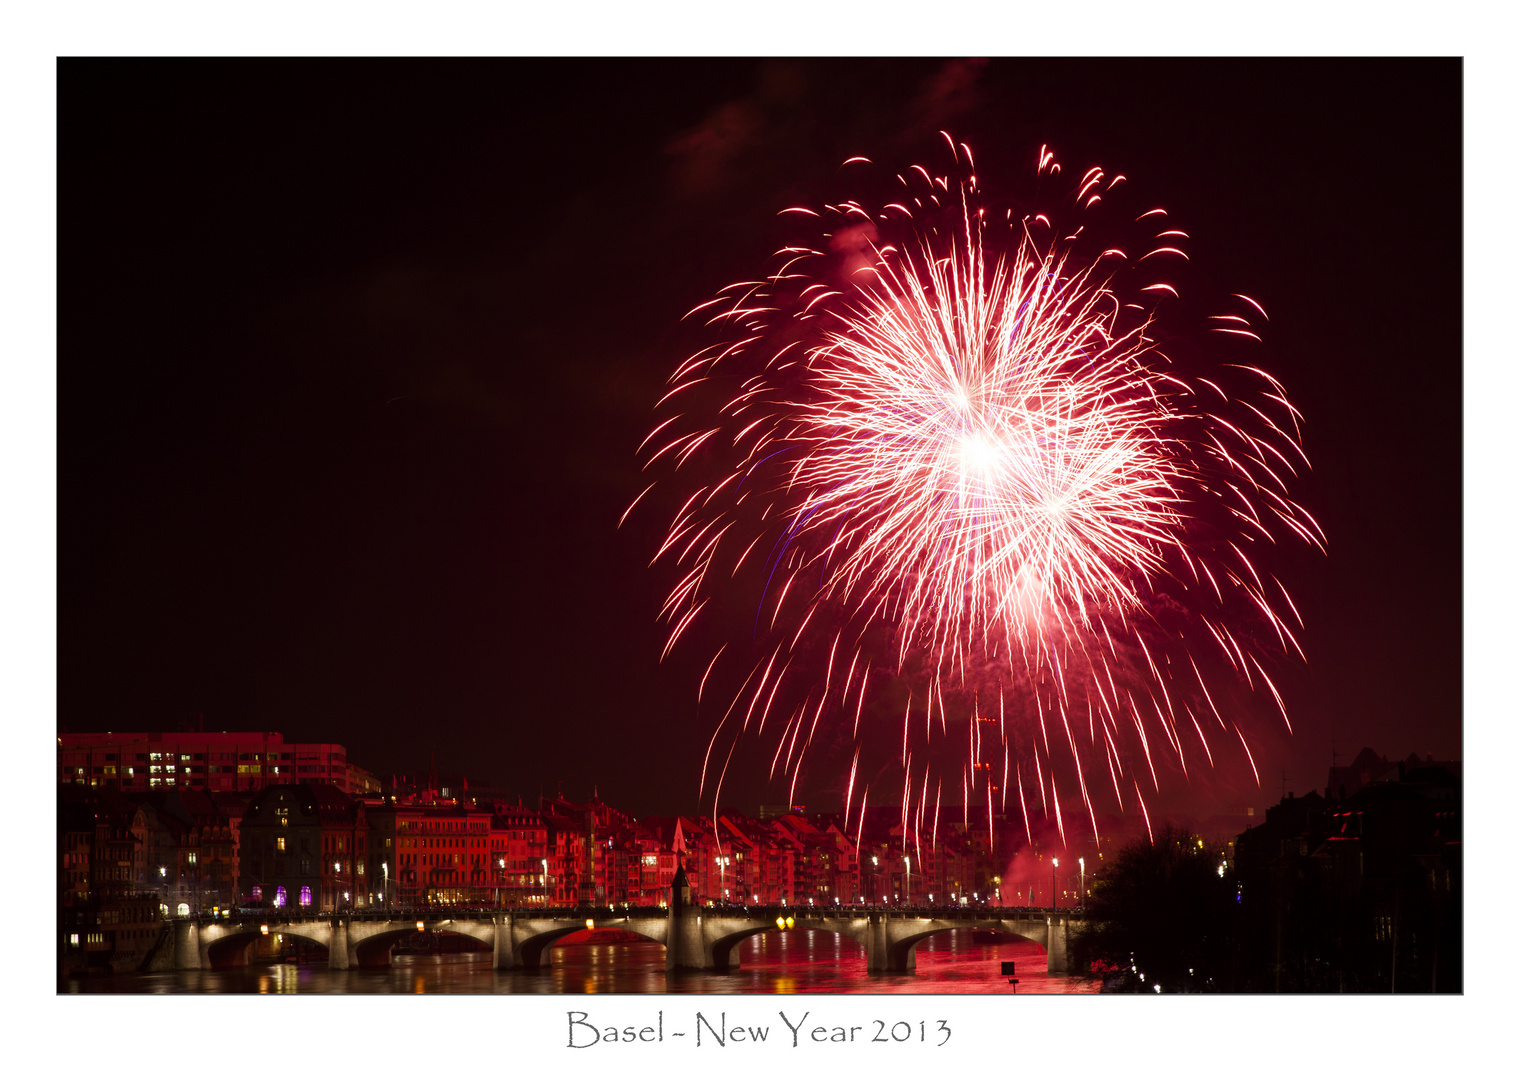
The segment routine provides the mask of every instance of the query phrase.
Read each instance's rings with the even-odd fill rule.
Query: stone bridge
[[[450,932],[473,938],[491,948],[495,970],[536,969],[547,964],[550,947],[562,937],[587,928],[625,930],[665,946],[666,970],[726,971],[738,968],[737,945],[755,934],[795,928],[833,932],[860,942],[865,947],[869,974],[915,971],[917,943],[935,933],[953,929],[984,929],[1015,935],[1040,944],[1047,952],[1047,973],[1066,973],[1068,934],[1083,921],[1071,910],[932,908],[911,909],[758,907],[728,908],[677,906],[670,909],[555,909],[460,913],[297,915],[227,918],[180,918],[173,921],[170,941],[153,957],[152,970],[200,970],[224,965],[266,932],[303,938],[327,948],[330,969],[389,965],[392,946],[417,931]]]

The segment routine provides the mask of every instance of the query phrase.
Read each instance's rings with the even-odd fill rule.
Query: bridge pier
[[[493,916],[493,970],[514,970],[521,966],[513,947],[513,935],[515,920],[511,913]]]
[[[1068,970],[1068,945],[1069,917],[1050,915],[1047,919],[1047,974],[1065,974]]]
[[[349,919],[338,916],[331,921],[331,935],[328,948],[329,954],[329,970],[348,970],[351,964],[349,941]]]
[[[703,942],[702,917],[698,908],[671,904],[667,918],[665,968],[667,972],[678,970],[709,970],[713,967],[710,947]]]
[[[865,942],[868,974],[881,974],[887,972],[888,956],[887,929],[885,920],[878,914],[873,914],[869,918]]]
[[[177,918],[174,923],[173,966],[176,971],[201,969],[200,928],[196,918]]]

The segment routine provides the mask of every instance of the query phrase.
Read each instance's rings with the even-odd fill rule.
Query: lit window
[[[262,887],[256,884],[252,889],[251,894],[252,898],[256,901],[262,901]]]
[[[283,852],[286,850],[286,839],[283,835],[276,838],[276,846],[278,851]]]
[[[79,935],[76,933],[70,933],[70,946],[79,946]]]
[[[302,886],[300,893],[300,906],[307,907],[311,906],[312,900],[311,886]]]
[[[285,907],[287,900],[287,894],[284,886],[277,886],[274,902],[275,907],[280,908]]]

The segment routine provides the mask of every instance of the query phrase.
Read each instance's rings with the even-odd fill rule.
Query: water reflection
[[[323,965],[274,964],[214,971],[75,978],[59,986],[66,993],[409,993],[538,994],[647,993],[754,994],[905,993],[910,994],[1095,993],[1099,984],[1092,978],[1046,975],[1044,952],[1034,943],[1016,939],[991,944],[974,942],[971,931],[951,931],[932,936],[918,944],[916,971],[907,974],[867,975],[865,949],[851,939],[823,931],[800,929],[754,935],[736,949],[740,968],[727,973],[665,973],[663,946],[645,941],[611,944],[561,943],[549,950],[549,966],[537,971],[494,972],[490,953],[399,956],[387,967],[331,971]],[[1019,984],[1011,986],[999,966],[1009,960],[1016,962]]]

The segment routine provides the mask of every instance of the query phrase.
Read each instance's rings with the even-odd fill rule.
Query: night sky
[[[778,209],[847,196],[838,165],[856,153],[902,168],[942,151],[941,128],[972,145],[987,182],[1020,183],[1045,143],[1075,172],[1095,163],[1127,175],[1189,232],[1192,266],[1222,292],[1256,297],[1271,316],[1260,357],[1306,417],[1304,445],[1315,470],[1294,491],[1327,532],[1329,554],[1285,548],[1276,567],[1304,617],[1307,662],[1279,668],[1294,735],[1263,728],[1258,750],[1263,792],[1232,775],[1172,793],[1175,807],[1202,814],[1276,802],[1281,789],[1323,788],[1332,753],[1462,757],[1461,63],[1455,60],[535,61],[481,62],[63,62],[59,69],[58,727],[75,731],[173,728],[197,714],[209,730],[274,730],[293,740],[339,742],[377,775],[425,772],[432,747],[440,769],[535,799],[540,791],[600,797],[635,814],[691,812],[712,718],[696,709],[694,689],[711,650],[687,647],[662,664],[656,614],[674,578],[667,564],[648,569],[664,520],[656,514],[617,519],[647,482],[635,453],[673,366],[709,339],[680,317],[728,282],[754,276],[783,238]],[[763,783],[769,751],[737,769],[725,800],[745,810],[785,799],[785,785]]]

